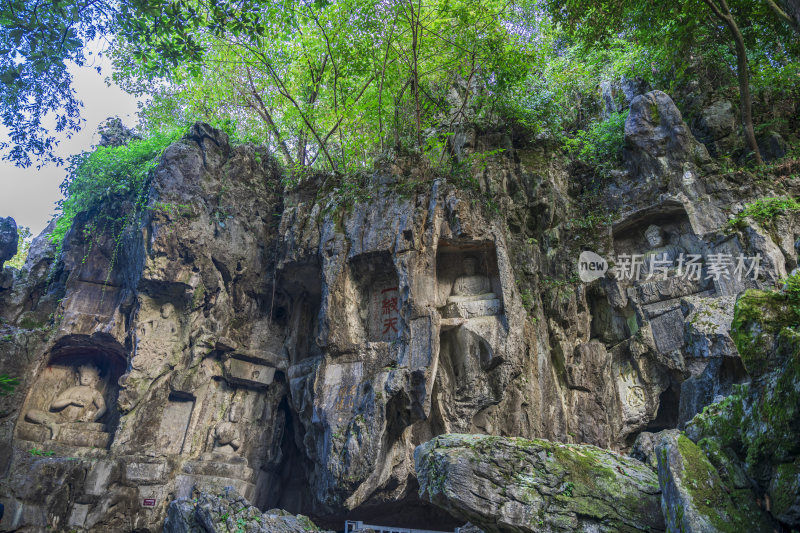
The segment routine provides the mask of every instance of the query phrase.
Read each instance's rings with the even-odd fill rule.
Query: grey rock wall
[[[284,187],[282,170],[262,147],[231,145],[225,134],[200,123],[169,148],[152,175],[148,216],[121,234],[84,232],[92,218],[79,216],[57,259],[45,235],[35,240],[24,272],[0,292],[0,372],[21,377],[14,395],[0,398],[0,442],[10,452],[0,458],[0,499],[6,506],[5,530],[62,527],[93,531],[159,531],[171,501],[232,487],[256,506],[305,513],[324,527],[340,527],[345,517],[379,516],[398,525],[451,527],[468,519],[439,511],[419,497],[413,449],[439,435],[452,432],[534,438],[627,451],[640,433],[679,427],[705,406],[749,379],[725,330],[731,319],[731,300],[745,288],[767,288],[797,265],[794,246],[800,234],[797,217],[783,216],[769,229],[750,221],[741,229],[727,228],[728,214],[750,200],[786,192],[777,185],[721,175],[665,93],[653,92],[634,97],[626,129],[627,170],[614,173],[598,192],[599,203],[616,214],[612,225],[594,222],[581,198],[586,178],[549,145],[516,146],[505,133],[465,131],[459,151],[506,149],[471,170],[470,180],[434,173],[422,162],[400,157],[365,177],[361,200],[348,204],[333,177],[312,175],[296,187]],[[608,258],[667,252],[666,276],[633,280],[614,274],[587,284],[576,279],[578,255],[588,248]],[[758,280],[719,280],[707,274],[711,256],[722,253],[764,257]],[[678,253],[698,255],[703,266],[698,281],[678,276]]]

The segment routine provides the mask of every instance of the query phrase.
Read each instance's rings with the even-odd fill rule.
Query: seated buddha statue
[[[214,429],[213,438],[214,436],[214,452],[226,454],[234,454],[241,446],[242,440],[238,425],[241,418],[241,407],[233,404],[229,408],[227,420],[219,422]]]
[[[448,298],[448,303],[476,300],[491,299],[496,298],[495,294],[491,292],[491,286],[489,278],[485,275],[476,273],[478,260],[473,257],[466,257],[463,261],[463,265],[464,273],[457,277],[453,284],[451,294]]]
[[[681,246],[670,244],[665,244],[662,230],[658,225],[652,224],[645,231],[645,237],[650,248],[644,255],[643,262],[643,275],[655,274],[658,270],[669,269],[675,267],[681,254],[686,252]]]
[[[36,409],[31,409],[27,412],[25,417],[27,421],[45,426],[50,429],[51,439],[57,439],[62,424],[73,423],[95,423],[106,413],[107,409],[105,401],[101,392],[97,390],[97,385],[100,381],[99,369],[90,364],[85,364],[78,367],[78,385],[67,388],[55,398],[49,407],[49,411],[43,411]]]

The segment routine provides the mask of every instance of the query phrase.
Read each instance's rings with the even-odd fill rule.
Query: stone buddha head
[[[99,370],[93,364],[84,364],[79,366],[77,371],[79,386],[95,387],[100,380]]]
[[[663,235],[661,228],[657,225],[653,224],[648,227],[645,231],[645,237],[651,249],[661,248],[664,244],[664,240]]]

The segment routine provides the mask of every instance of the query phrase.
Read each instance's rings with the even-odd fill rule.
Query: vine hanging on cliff
[[[67,176],[61,186],[64,198],[59,201],[56,225],[50,237],[60,255],[67,233],[80,213],[88,213],[92,221],[84,228],[85,238],[91,248],[101,232],[111,231],[114,244],[112,252],[112,263],[109,268],[110,275],[125,228],[141,221],[141,216],[147,209],[150,174],[160,160],[165,148],[180,137],[181,130],[177,128],[165,133],[157,132],[142,140],[134,140],[123,146],[101,146],[90,152],[84,152],[71,158]]]

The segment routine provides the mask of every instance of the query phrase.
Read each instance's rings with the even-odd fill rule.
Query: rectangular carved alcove
[[[665,245],[672,245],[681,247],[688,253],[702,253],[702,243],[695,235],[687,213],[680,203],[666,203],[649,207],[636,212],[614,224],[613,229],[614,254],[645,254],[651,247],[645,234],[648,228],[652,225],[659,226]]]
[[[270,321],[275,328],[282,329],[285,333],[284,343],[292,365],[308,358],[322,354],[315,341],[319,331],[319,315],[321,303],[321,267],[316,261],[305,262],[288,264],[277,273],[274,281],[275,287],[269,306]]]
[[[435,302],[439,309],[447,307],[443,317],[448,318],[447,314],[457,313],[462,318],[469,318],[502,314],[502,290],[497,261],[496,247],[492,241],[453,241],[441,240],[438,247],[436,263],[437,288]],[[459,304],[459,309],[450,309],[455,301]]]
[[[399,280],[389,252],[378,252],[359,255],[351,260],[350,274],[359,293],[359,320],[361,328],[366,334],[366,338],[370,341],[392,342],[400,336],[401,330]]]
[[[167,404],[164,408],[160,424],[158,435],[158,444],[160,450],[169,455],[176,455],[181,453],[183,448],[194,405],[194,399],[170,395]]]
[[[120,348],[110,343],[102,348],[91,343],[85,335],[60,338],[49,357],[49,363],[38,375],[26,398],[16,430],[17,438],[37,442],[53,440],[66,445],[80,447],[108,448],[119,417],[116,405],[118,390],[118,380],[124,367],[124,361],[120,354]]]

